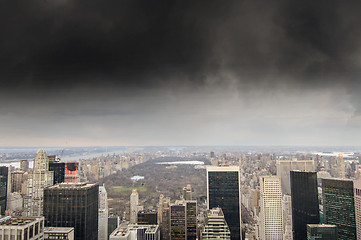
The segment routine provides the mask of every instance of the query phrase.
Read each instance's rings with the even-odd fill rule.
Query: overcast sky
[[[0,146],[64,146],[115,145],[361,145],[361,1],[291,1],[285,0],[263,1],[246,0],[242,1],[192,1],[106,0],[6,0],[0,2]]]

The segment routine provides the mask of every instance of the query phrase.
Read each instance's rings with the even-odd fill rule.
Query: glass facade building
[[[49,162],[49,171],[53,171],[54,173],[54,182],[53,180],[54,185],[59,183],[63,183],[65,180],[65,164],[64,162],[50,161]]]
[[[2,166],[0,168],[0,201],[1,215],[5,215],[6,206],[7,202],[7,197],[8,179],[8,167]]]
[[[338,232],[338,239],[345,240],[356,239],[356,233],[355,212],[353,188],[353,181],[345,179],[322,179],[323,200],[323,204],[324,220],[325,224],[332,224],[337,226]]]
[[[318,192],[317,185],[317,172],[291,171],[290,173],[292,212],[293,234],[293,240],[302,240],[306,239],[307,233],[307,224],[319,224],[320,220],[319,211]]]
[[[44,208],[45,226],[50,227],[74,227],[75,231],[75,239],[80,240],[98,240],[98,196],[99,188],[97,184],[77,183],[62,183],[46,188],[44,192]]]
[[[240,233],[241,227],[240,219],[241,221],[240,194],[240,183],[239,166],[221,166],[217,167],[211,166],[207,168],[207,199],[208,209],[217,208],[217,207],[222,208],[226,222],[227,222],[231,233],[231,240],[238,240],[242,238]]]

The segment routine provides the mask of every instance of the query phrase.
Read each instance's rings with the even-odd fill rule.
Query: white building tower
[[[108,207],[107,196],[107,192],[104,186],[103,184],[103,186],[99,186],[99,209],[98,232],[98,240],[107,240],[108,238]]]
[[[261,178],[261,186],[260,199],[261,197],[260,206],[261,207],[260,218],[261,223],[260,226],[260,232],[261,240],[283,240],[283,225],[282,202],[282,195],[280,178],[275,176],[265,176]]]
[[[45,150],[41,149],[38,151],[34,161],[33,171],[29,175],[28,177],[27,194],[24,200],[25,214],[27,216],[41,216],[43,213],[43,208],[44,188],[48,187],[53,185],[53,179],[54,175],[53,171],[49,171],[49,160]]]
[[[132,193],[130,197],[130,222],[131,224],[135,224],[137,223],[138,213],[138,204],[139,198],[138,193],[136,189],[133,189]]]

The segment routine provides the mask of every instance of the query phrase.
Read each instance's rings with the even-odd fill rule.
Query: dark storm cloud
[[[348,144],[359,140],[360,132],[361,46],[361,3],[357,1],[261,1],[245,0],[209,1],[89,0],[12,0],[0,2],[0,136],[0,144],[61,144],[68,140],[77,145],[116,144],[134,145],[205,144]]]
[[[3,89],[14,87],[20,90],[29,88],[66,89],[78,86],[87,86],[95,84],[113,87],[141,87],[176,86],[184,81],[197,87],[208,84],[211,77],[216,84],[227,82],[224,72],[232,74],[240,84],[241,89],[254,83],[270,85],[279,83],[300,84],[301,89],[308,85],[319,86],[353,81],[359,77],[361,62],[360,58],[361,20],[361,4],[357,1],[296,1],[178,1],[112,0],[108,1],[92,0],[15,0],[0,2],[1,29],[0,50],[0,71]]]

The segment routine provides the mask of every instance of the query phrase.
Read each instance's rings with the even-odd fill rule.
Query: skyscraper
[[[187,186],[183,188],[183,199],[186,200],[192,200],[192,191],[191,186],[189,183]]]
[[[8,174],[9,170],[8,167],[2,166],[0,168],[0,203],[1,215],[5,215],[5,212],[7,204],[7,200],[8,184]]]
[[[132,193],[130,197],[130,223],[132,224],[136,224],[137,222],[138,208],[138,204],[139,198],[138,193],[136,189],[133,189]]]
[[[338,230],[338,239],[343,240],[356,239],[356,230],[355,213],[353,181],[345,179],[322,179],[323,201],[324,223],[336,225]]]
[[[28,179],[27,194],[24,200],[24,204],[25,212],[26,216],[41,216],[43,212],[43,206],[44,188],[53,185],[53,172],[49,170],[49,161],[45,150],[41,149],[38,151],[34,161],[33,171],[28,175]]]
[[[165,198],[163,194],[161,194],[159,199],[158,208],[158,221],[160,228],[161,238],[162,240],[166,240],[170,239],[170,198]]]
[[[315,172],[291,171],[291,192],[292,210],[293,236],[293,240],[303,240],[307,238],[307,224],[317,224],[320,222],[319,209],[318,195],[317,184],[317,173]]]
[[[217,207],[222,208],[226,222],[227,222],[231,232],[231,240],[237,240],[241,239],[241,225],[240,182],[240,175],[238,166],[207,166],[207,208],[210,209]]]
[[[298,170],[303,171],[315,171],[315,165],[313,160],[279,160],[276,162],[277,172],[277,176],[281,179],[282,193],[284,194],[291,195],[290,180],[290,171]]]
[[[283,223],[282,200],[282,195],[280,178],[275,176],[262,176],[260,182],[261,186],[260,197],[261,198],[260,203],[260,222],[261,220],[260,229],[260,235],[262,240],[283,240]]]
[[[195,201],[179,200],[170,206],[170,239],[173,240],[177,239],[182,240],[196,240],[197,231],[196,233],[197,226],[197,202]]]
[[[104,186],[99,186],[99,210],[98,233],[98,240],[107,240],[108,238],[108,207],[107,196],[107,192]]]
[[[97,184],[81,183],[62,183],[46,188],[44,192],[44,208],[45,226],[50,227],[74,227],[75,231],[75,239],[80,240],[98,240],[98,198],[99,192]]]

